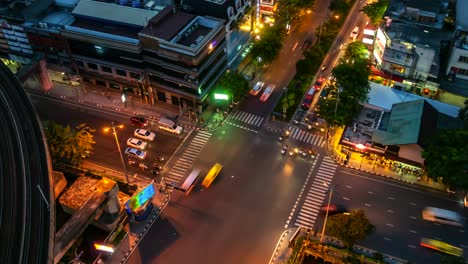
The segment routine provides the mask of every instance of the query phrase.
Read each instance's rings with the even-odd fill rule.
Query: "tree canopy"
[[[261,39],[255,42],[253,46],[250,54],[255,58],[254,62],[261,66],[271,63],[275,59],[279,53],[283,45],[283,40],[285,33],[285,28],[277,26],[269,27],[268,26],[264,28],[265,32],[261,35]]]
[[[467,129],[468,129],[468,100],[465,100],[464,105],[464,107],[459,109],[458,117],[462,120],[464,124],[464,128]]]
[[[81,165],[85,157],[89,156],[93,149],[95,143],[93,134],[95,130],[83,124],[76,128],[72,128],[69,126],[63,126],[52,121],[44,121],[44,130],[47,140],[51,157],[53,162],[65,161],[77,165]]]
[[[219,79],[218,84],[216,91],[221,91],[225,92],[234,97],[234,100],[239,100],[239,97],[246,94],[249,90],[249,86],[248,82],[243,75],[236,71],[229,71],[222,75],[223,76]]]
[[[354,42],[349,43],[346,47],[343,59],[349,61],[361,59],[361,60],[366,59],[368,55],[368,51],[366,47],[363,42],[358,41],[354,41]]]
[[[333,125],[342,126],[350,124],[354,116],[359,113],[362,107],[360,102],[366,102],[368,99],[368,93],[370,89],[368,78],[370,71],[368,67],[368,60],[357,59],[352,61],[341,63],[331,71],[336,81],[326,88],[329,92],[330,96],[328,99],[319,101],[318,113],[328,124]]]
[[[425,159],[425,163],[427,174],[427,176],[436,181],[442,178],[442,182],[450,187],[455,187],[468,188],[468,130],[458,129],[453,129],[449,130],[440,130],[424,150],[422,155]]]
[[[365,5],[361,10],[361,12],[365,13],[370,19],[373,24],[377,24],[382,18],[389,4],[390,0],[378,0],[371,3]]]
[[[353,247],[355,242],[364,239],[373,232],[374,226],[370,223],[363,210],[358,210],[348,213],[350,214],[340,214],[334,215],[329,217],[328,222],[326,227],[328,234],[337,238],[341,240],[347,249],[351,250]]]

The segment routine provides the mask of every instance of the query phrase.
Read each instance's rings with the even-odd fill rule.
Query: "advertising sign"
[[[140,192],[128,200],[125,205],[127,212],[134,212],[141,208],[145,203],[152,199],[152,198],[155,194],[155,190],[153,184],[150,184]]]

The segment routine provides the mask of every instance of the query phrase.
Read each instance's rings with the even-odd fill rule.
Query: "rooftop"
[[[156,11],[119,5],[114,3],[109,3],[96,1],[86,0],[81,0],[71,14],[82,17],[87,18],[100,20],[105,21],[109,21],[123,25],[133,26],[140,27],[145,27],[148,23],[158,12]],[[94,26],[98,27],[99,23]]]
[[[422,99],[426,101],[438,111],[449,116],[457,117],[460,108],[456,106],[448,104],[435,100],[430,99],[417,95],[398,90],[376,83],[370,82],[370,91],[368,95],[370,100],[365,104],[369,105],[384,109],[388,111],[392,109],[393,104],[418,100]]]
[[[101,21],[97,19],[77,18],[70,26],[78,28],[90,30],[104,33],[114,35],[116,35],[129,38],[136,39],[138,38],[138,32],[140,29],[135,27],[131,27],[126,25],[121,25],[105,21]]]
[[[468,31],[468,1],[456,1],[456,24],[459,29],[464,31]]]
[[[441,29],[423,27],[419,25],[403,23],[397,21],[393,21],[390,25],[390,27],[386,28],[386,33],[392,40],[397,39],[414,44],[420,46],[429,47],[438,50],[440,47],[440,42],[443,40],[447,40],[451,39],[453,35],[453,31]]]
[[[167,6],[149,22],[147,27],[143,29],[140,33],[158,38],[166,41],[193,48],[197,47],[201,43],[205,43],[208,36],[213,29],[222,25],[222,20],[218,20],[199,16],[179,11],[174,11],[171,6]]]

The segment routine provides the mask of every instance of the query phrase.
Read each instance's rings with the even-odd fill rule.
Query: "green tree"
[[[318,114],[330,125],[342,126],[350,124],[354,116],[359,113],[362,107],[360,102],[366,102],[368,99],[368,93],[370,89],[368,78],[370,71],[368,67],[368,61],[357,59],[356,60],[342,63],[335,67],[332,71],[335,81],[327,87],[330,96],[328,99],[319,101]]]
[[[348,44],[346,47],[343,59],[346,60],[350,61],[359,59],[362,60],[366,59],[368,55],[368,51],[366,47],[363,43],[359,41],[355,41]]]
[[[282,47],[283,43],[283,39],[285,35],[285,28],[277,26],[272,27],[266,27],[265,32],[261,35],[261,39],[259,41],[255,42],[253,46],[252,45],[251,55],[254,59],[254,63],[260,66],[263,66],[272,62],[276,58],[280,51]]]
[[[425,165],[427,173],[427,176],[436,181],[442,178],[442,182],[450,187],[455,187],[468,188],[468,130],[458,129],[453,129],[449,130],[440,130],[433,138],[427,147],[423,151],[422,155],[425,159]]]
[[[327,230],[328,234],[337,238],[340,239],[348,250],[352,250],[355,242],[365,239],[369,235],[373,232],[374,226],[370,223],[363,210],[358,210],[352,212],[348,214],[339,214],[329,217],[327,225]]]
[[[76,128],[72,128],[69,126],[63,126],[52,121],[44,121],[44,130],[47,140],[51,157],[53,162],[65,161],[77,165],[81,165],[85,157],[88,157],[92,151],[95,143],[93,134],[95,130],[83,124]]]
[[[390,1],[388,0],[379,0],[368,4],[361,9],[361,12],[365,13],[370,19],[373,24],[377,24],[382,18],[388,6]]]
[[[465,100],[464,105],[464,107],[459,110],[458,116],[463,122],[465,130],[466,129],[468,129],[468,100]]]
[[[234,97],[235,101],[239,100],[241,96],[246,95],[249,90],[249,86],[248,82],[243,75],[236,71],[230,71],[223,74],[223,76],[219,79],[216,91],[219,92],[225,92]]]

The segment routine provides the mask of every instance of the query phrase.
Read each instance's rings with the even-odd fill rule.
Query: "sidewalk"
[[[131,115],[142,115],[153,120],[158,120],[162,117],[168,117],[173,119],[177,117],[177,122],[187,129],[205,130],[215,128],[220,124],[219,120],[227,117],[216,112],[216,106],[208,106],[202,114],[197,117],[190,115],[187,111],[181,115],[181,110],[179,106],[156,102],[154,106],[146,103],[140,98],[133,94],[126,94],[126,100],[125,105],[122,101],[122,93],[114,89],[97,87],[89,85],[83,84],[75,86],[59,79],[60,75],[56,74],[50,74],[53,84],[52,89],[46,92],[42,90],[40,83],[25,89],[29,92],[59,98],[75,103],[103,109],[110,111],[119,112]]]
[[[128,221],[124,228],[127,233],[123,239],[115,249],[114,253],[112,255],[102,254],[98,260],[94,263],[125,263],[132,253],[137,247],[145,235],[149,230],[164,209],[167,205],[169,201],[170,197],[168,192],[159,188],[155,184],[156,193],[152,201],[153,207],[152,211],[145,220],[138,222],[134,222]]]
[[[340,152],[338,148],[339,144],[338,145],[343,129],[339,127],[334,133],[330,133],[329,141],[328,142],[327,147],[330,152],[331,157],[339,164],[346,167],[372,174],[385,177],[404,182],[443,191],[446,191],[446,186],[440,183],[435,182],[425,176],[419,177],[416,175],[402,172],[401,170],[396,171],[391,169],[386,166],[382,166],[375,162],[371,160],[366,159],[357,153],[352,153],[349,161],[347,165],[343,164],[346,158],[346,155]]]

